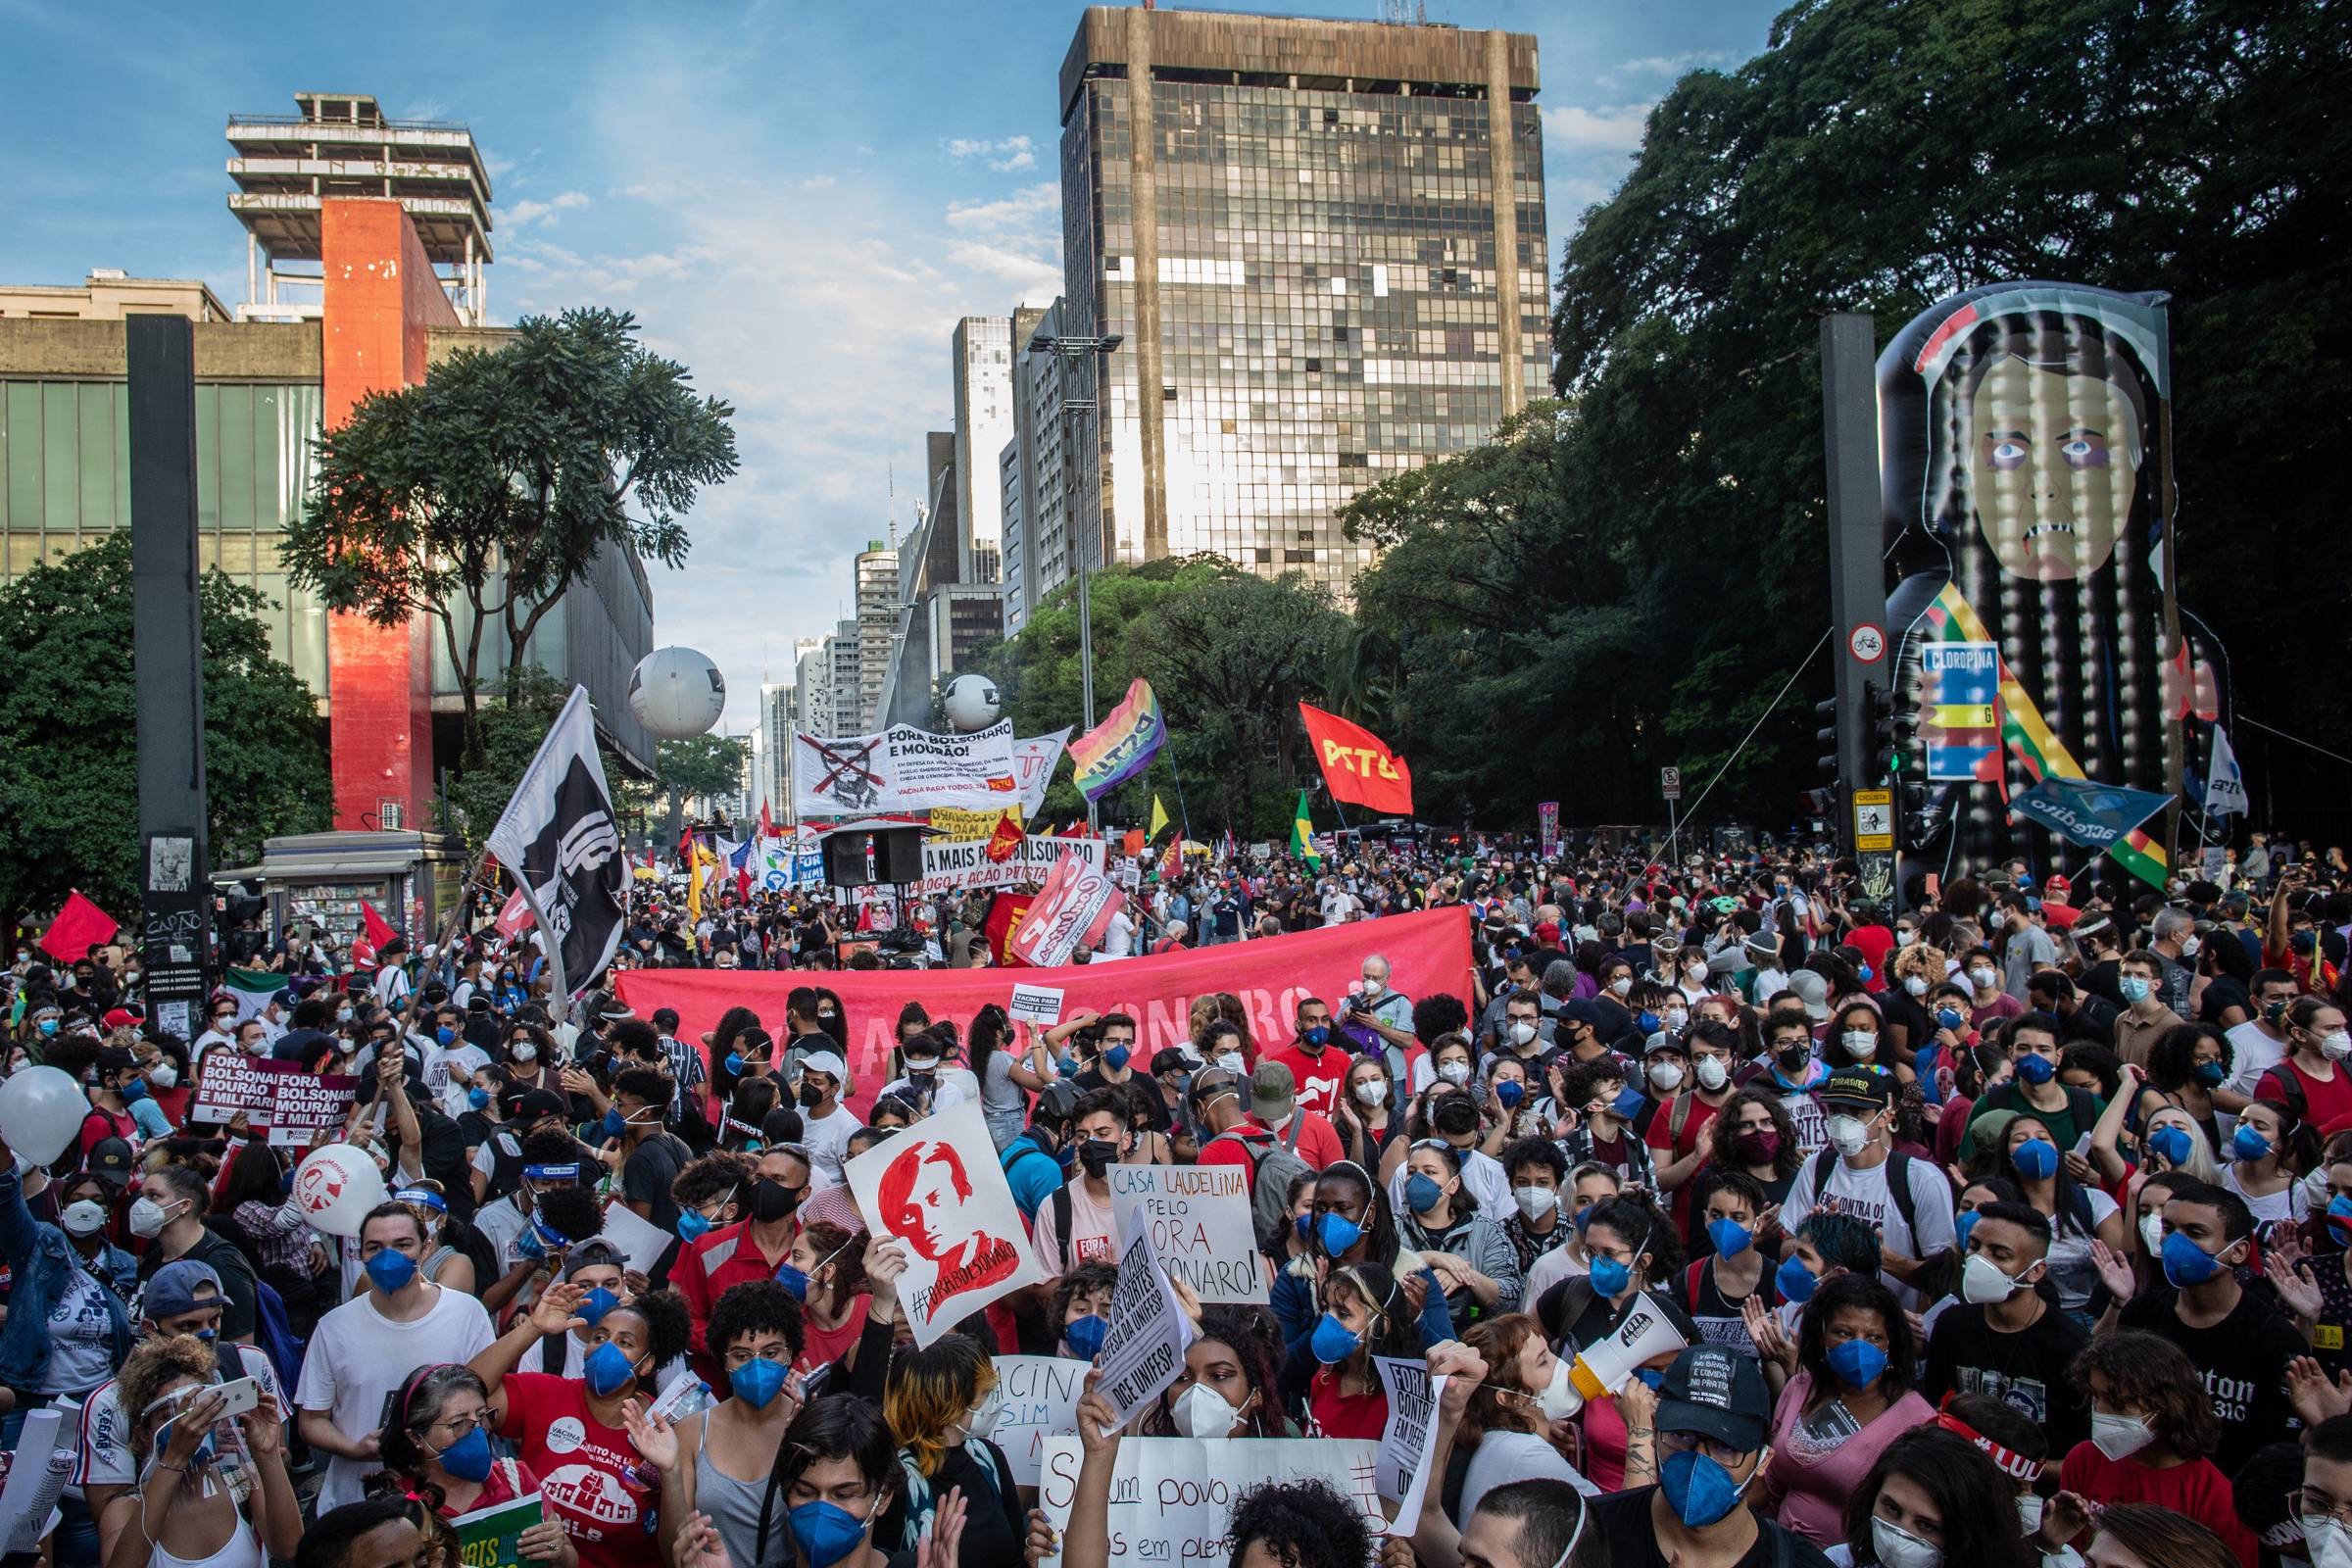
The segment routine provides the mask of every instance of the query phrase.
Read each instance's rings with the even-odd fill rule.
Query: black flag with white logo
[[[619,944],[625,922],[628,869],[597,748],[591,705],[584,688],[576,686],[487,841],[490,849],[518,883],[549,945],[555,995],[566,1001],[586,989],[603,970]]]

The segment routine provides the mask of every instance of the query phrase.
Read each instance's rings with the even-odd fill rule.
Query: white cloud
[[[950,158],[959,162],[977,158],[986,161],[989,168],[999,172],[1016,172],[1034,168],[1036,161],[1032,141],[1026,134],[996,140],[961,138],[948,138],[941,145]]]
[[[501,209],[499,216],[510,230],[519,230],[535,223],[551,227],[561,221],[560,213],[585,208],[591,204],[591,198],[578,190],[566,190],[547,201],[526,200],[511,204]]]
[[[994,231],[1050,223],[1058,235],[1060,192],[1057,183],[1044,182],[1024,188],[1007,198],[952,202],[945,219],[955,228]]]
[[[835,183],[834,177],[827,174],[816,174],[804,179],[801,183],[803,189],[819,190],[831,188]]]
[[[1015,284],[1020,299],[1051,298],[1061,290],[1063,273],[1058,260],[1050,261],[975,241],[955,241],[948,246],[947,258],[957,266]]]
[[[1651,74],[1672,80],[1692,69],[1726,64],[1733,58],[1728,51],[1717,49],[1688,51],[1667,56],[1651,56],[1620,63],[1615,69],[1619,73],[1631,74]]]
[[[1542,114],[1547,140],[1568,153],[1632,153],[1640,148],[1651,104],[1642,104],[1591,109],[1577,105],[1546,107]]]

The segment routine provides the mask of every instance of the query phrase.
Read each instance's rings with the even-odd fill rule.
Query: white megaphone
[[[1578,1353],[1571,1364],[1569,1378],[1576,1404],[1564,1414],[1573,1414],[1589,1400],[1618,1392],[1641,1365],[1658,1356],[1681,1351],[1689,1343],[1655,1303],[1639,1297],[1623,1321],[1612,1334]]]

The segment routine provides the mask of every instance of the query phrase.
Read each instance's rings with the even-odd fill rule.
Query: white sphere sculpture
[[[715,664],[702,653],[688,648],[671,647],[655,650],[636,665],[628,683],[627,700],[631,711],[658,740],[684,740],[707,733],[720,718],[725,701],[725,684]]]
[[[943,708],[950,725],[957,732],[969,733],[988,728],[998,720],[1001,710],[1001,697],[996,684],[987,677],[974,674],[962,674],[954,678],[944,691]]]

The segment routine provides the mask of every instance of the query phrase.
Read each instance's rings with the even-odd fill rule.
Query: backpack
[[[293,1334],[282,1297],[271,1285],[257,1278],[255,1282],[256,1299],[256,1345],[268,1357],[283,1391],[298,1388],[308,1341]]]
[[[1254,1138],[1236,1128],[1217,1135],[1210,1144],[1230,1139],[1240,1144],[1250,1160],[1251,1174],[1250,1180],[1254,1232],[1259,1238],[1280,1234],[1292,1225],[1287,1195],[1295,1178],[1312,1176],[1314,1171],[1296,1151],[1300,1119],[1295,1112],[1279,1143],[1269,1132]]]
[[[1886,1177],[1894,1206],[1912,1236],[1914,1247],[1919,1243],[1915,1216],[1916,1199],[1909,1182],[1910,1157],[1898,1152],[1890,1152],[1886,1167]],[[1824,1148],[1816,1157],[1812,1170],[1815,1202],[1818,1207],[1838,1155],[1835,1146]]]

